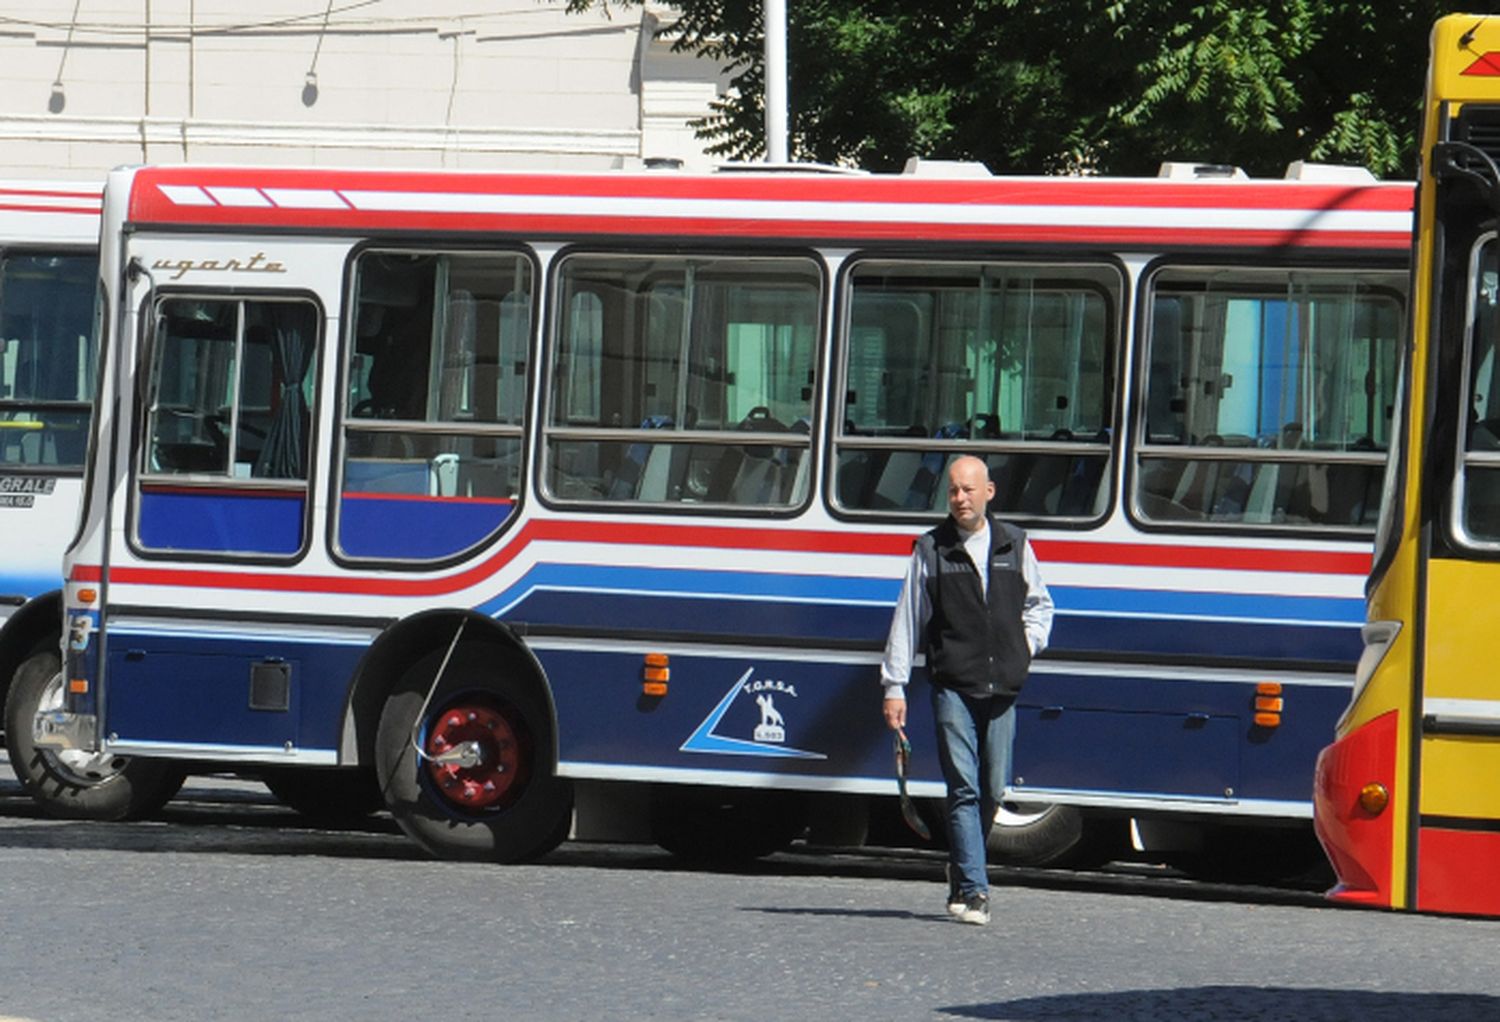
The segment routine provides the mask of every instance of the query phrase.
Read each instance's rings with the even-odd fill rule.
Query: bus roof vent
[[[869,173],[861,169],[821,163],[807,162],[792,162],[780,163],[749,161],[730,161],[715,165],[714,172],[729,174],[818,174],[848,176],[862,176]]]
[[[1361,166],[1317,163],[1300,160],[1291,163],[1286,167],[1285,179],[1323,183],[1369,184],[1377,180],[1369,170]]]
[[[993,176],[985,164],[975,161],[934,160],[910,157],[904,166],[903,175],[917,176],[931,178],[988,178]]]
[[[1180,180],[1244,180],[1248,177],[1242,169],[1233,165],[1225,164],[1167,161],[1160,164],[1158,177]]]

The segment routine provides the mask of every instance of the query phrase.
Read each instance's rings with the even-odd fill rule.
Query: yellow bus
[[[1338,723],[1335,742],[1319,758],[1315,786],[1315,825],[1339,878],[1330,896],[1337,900],[1401,909],[1484,915],[1500,914],[1500,636],[1494,612],[1500,585],[1500,188],[1500,15],[1452,15],[1436,22],[1423,116],[1411,302],[1411,330],[1367,597],[1364,645],[1350,705]]]

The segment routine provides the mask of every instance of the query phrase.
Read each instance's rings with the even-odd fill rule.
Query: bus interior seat
[[[1218,461],[1193,459],[1187,462],[1170,497],[1171,504],[1178,506],[1195,516],[1207,517],[1220,466]]]
[[[431,471],[427,462],[384,458],[348,458],[344,467],[343,492],[350,493],[428,495],[431,487]]]
[[[1059,511],[1063,492],[1073,466],[1073,458],[1067,455],[1047,453],[1029,455],[1031,465],[1021,490],[1019,510],[1029,513],[1055,513]],[[1053,431],[1047,439],[1052,442],[1068,442],[1074,439],[1072,431],[1061,427]]]
[[[1101,486],[1108,457],[1091,454],[1082,454],[1073,458],[1058,502],[1057,513],[1070,516],[1094,515],[1102,513],[1100,497]],[[1093,443],[1110,444],[1109,430],[1101,429],[1089,441]]]
[[[1255,523],[1268,523],[1278,520],[1278,514],[1285,515],[1287,483],[1283,481],[1285,477],[1290,477],[1293,466],[1273,462],[1259,465],[1255,471],[1244,509],[1244,521]]]
[[[728,499],[731,503],[749,505],[762,505],[778,503],[782,500],[783,483],[781,466],[768,453],[762,454],[752,451],[742,457],[730,487]]]
[[[665,448],[669,450],[672,445],[637,441],[629,444],[614,473],[605,492],[606,499],[623,501],[638,500],[663,500],[664,496],[643,496],[647,470],[657,448]],[[674,424],[673,419],[666,415],[650,415],[641,421],[640,429],[671,429]],[[657,468],[652,477],[659,482],[664,469]]]
[[[720,499],[737,504],[762,505],[782,502],[784,498],[783,464],[777,459],[778,448],[754,445],[727,448],[715,475],[724,489]],[[738,426],[739,431],[785,433],[791,430],[773,416],[766,406],[752,408]]]
[[[894,509],[908,507],[907,499],[912,490],[918,474],[922,471],[924,454],[918,451],[894,450],[887,455],[872,489],[870,506],[883,509]]]

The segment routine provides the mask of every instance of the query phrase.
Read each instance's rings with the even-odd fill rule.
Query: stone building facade
[[[726,75],[709,61],[670,52],[670,40],[657,34],[674,16],[660,3],[568,14],[556,0],[125,0],[0,0],[0,177],[98,179],[111,165],[168,162],[586,170],[638,165],[648,158],[674,159],[699,170],[711,165],[690,125],[725,88]]]

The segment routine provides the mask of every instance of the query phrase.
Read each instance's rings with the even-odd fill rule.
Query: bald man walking
[[[906,688],[916,652],[926,652],[939,756],[947,791],[945,824],[949,841],[947,912],[962,922],[985,926],[990,918],[986,838],[1009,775],[1015,727],[1014,702],[1028,674],[1030,660],[1046,647],[1054,610],[1029,541],[1021,529],[991,518],[987,510],[995,492],[985,461],[968,455],[954,459],[948,470],[948,519],[917,539],[893,619],[881,669],[884,720],[893,731],[906,727]]]

